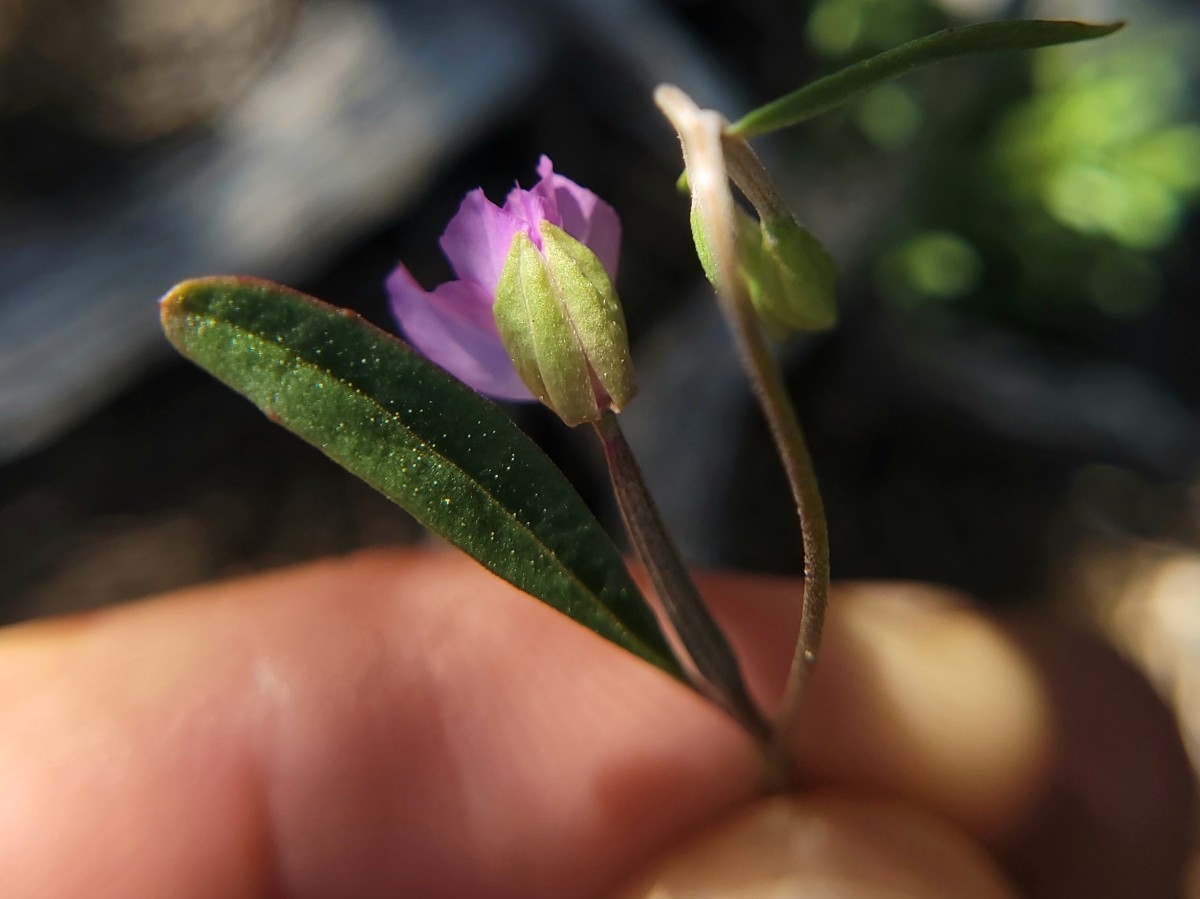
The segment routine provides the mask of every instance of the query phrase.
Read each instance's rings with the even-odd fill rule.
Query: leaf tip
[[[1127,23],[1125,20],[1116,20],[1109,22],[1102,22],[1094,23],[1074,21],[1070,23],[1090,32],[1083,39],[1096,39],[1105,37],[1124,28]]]
[[[202,279],[192,279],[179,283],[173,287],[159,299],[160,311],[164,319],[177,310],[187,295]]]
[[[187,311],[196,311],[187,307],[216,292],[239,288],[269,287],[283,292],[288,290],[261,279],[247,276],[217,275],[188,279],[174,286],[159,299],[160,313],[164,326],[171,320]]]
[[[232,282],[253,281],[254,279],[226,276],[208,276],[186,280],[176,285],[160,298],[159,303],[162,317],[165,321],[171,316],[182,311],[185,304],[204,292],[210,291],[223,285],[227,286]]]
[[[205,279],[192,279],[177,284],[159,299],[160,322],[164,333],[170,343],[186,355],[181,333],[187,312],[186,305],[189,298],[194,295],[196,288],[202,284]]]

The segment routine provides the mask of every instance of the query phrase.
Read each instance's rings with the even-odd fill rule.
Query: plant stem
[[[798,715],[801,699],[820,644],[828,593],[829,573],[828,535],[823,502],[806,440],[786,390],[781,371],[763,337],[756,316],[739,317],[740,330],[757,397],[766,418],[788,479],[799,518],[804,554],[804,596],[799,634],[777,720],[781,740]],[[729,176],[755,208],[761,219],[790,215],[783,199],[753,150],[743,139],[725,134],[721,140]],[[743,300],[744,307],[750,309],[748,297]]]
[[[754,208],[760,219],[790,218],[791,214],[784,199],[751,146],[743,139],[726,133],[722,135],[722,150],[728,176]]]
[[[603,448],[618,504],[632,543],[646,567],[665,613],[688,656],[705,683],[696,685],[699,690],[723,708],[749,731],[764,748],[773,741],[773,731],[747,692],[738,662],[723,634],[707,610],[691,577],[666,529],[634,456],[613,412],[605,411],[595,427]]]
[[[688,177],[716,273],[717,293],[757,399],[767,421],[791,488],[800,524],[804,556],[804,581],[801,623],[790,671],[774,726],[775,757],[786,753],[786,740],[796,718],[821,639],[829,582],[828,539],[823,505],[807,446],[779,369],[763,335],[740,271],[741,261],[737,244],[735,211],[725,153],[727,121],[716,112],[700,109],[679,89],[665,84],[657,89],[654,99],[680,135]],[[733,174],[751,199],[772,208],[783,203],[748,145],[740,142],[732,146]]]
[[[801,702],[820,645],[827,602],[830,571],[828,535],[823,503],[812,462],[803,433],[787,395],[779,368],[765,346],[756,324],[754,338],[746,339],[755,374],[755,392],[766,418],[788,479],[800,523],[804,560],[803,602],[799,632],[784,692],[776,717],[776,739],[784,742],[798,715]]]

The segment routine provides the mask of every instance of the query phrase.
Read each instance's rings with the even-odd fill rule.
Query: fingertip
[[[815,675],[799,733],[800,756],[819,782],[853,785],[909,800],[943,815],[986,840],[1000,839],[1026,818],[1047,778],[1054,736],[1049,699],[1033,661],[1004,629],[954,594],[919,585],[850,586],[836,597],[837,611],[830,619],[822,666]]]
[[[999,840],[1026,819],[1047,776],[1053,733],[1049,702],[1033,662],[1004,628],[976,610],[962,594],[929,585],[903,583],[835,584],[829,601],[824,640],[794,734],[800,774],[810,784],[845,787],[924,805],[984,839]],[[800,585],[787,579],[710,578],[715,610],[736,640],[750,679],[768,708],[773,707],[785,677],[797,623]]]
[[[984,842],[1005,859],[1024,892],[1039,896],[1178,895],[1192,839],[1195,793],[1191,770],[1173,716],[1141,675],[1101,641],[1044,621],[1014,627],[985,616],[959,595],[928,585],[879,584],[836,585],[831,597],[824,644],[797,727],[798,764],[807,783],[900,799],[930,809]],[[743,583],[719,578],[713,582],[717,611],[733,632],[761,695],[772,698],[783,678],[791,648],[799,584],[766,578]]]
[[[620,890],[613,899],[766,899],[779,896],[842,895],[868,899],[872,897],[931,897],[968,896],[978,899],[1007,899],[1016,895],[986,854],[964,834],[926,812],[903,803],[818,793],[766,799],[708,830],[681,843]]]

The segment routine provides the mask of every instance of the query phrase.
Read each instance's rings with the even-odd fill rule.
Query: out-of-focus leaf
[[[743,137],[764,134],[805,121],[842,104],[882,82],[903,74],[914,68],[954,57],[978,53],[1039,48],[1103,37],[1123,27],[1124,22],[1093,24],[1067,21],[1021,20],[983,23],[948,29],[914,40],[843,69],[750,112],[730,127],[730,133]]]
[[[219,277],[184,282],[166,295],[161,304],[163,327],[169,339],[184,355],[251,400],[274,421],[282,424],[409,511],[421,524],[455,544],[499,576],[673,676],[682,678],[678,665],[614,544],[561,473],[503,412],[390,335],[365,322],[359,316],[267,281]]]

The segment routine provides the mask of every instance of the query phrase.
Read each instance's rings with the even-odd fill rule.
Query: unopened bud
[[[759,222],[739,208],[736,212],[738,249],[740,260],[739,275],[745,284],[755,311],[768,330],[776,336],[783,337],[797,331],[818,331],[830,329],[836,322],[835,268],[831,257],[816,238],[789,216],[776,217]],[[693,205],[691,224],[698,257],[707,277],[714,285],[718,284],[715,258],[697,210]]]
[[[837,315],[835,292],[835,267],[829,254],[817,239],[788,215],[755,222],[750,216],[739,211],[739,242],[742,258],[742,273],[755,309],[767,327],[781,336],[797,331],[823,331],[835,326]]]
[[[500,277],[493,309],[500,337],[519,375],[532,393],[570,425],[598,420],[605,409],[621,410],[636,393],[625,322],[620,303],[608,274],[598,258],[588,247],[548,221],[540,222],[541,251],[524,231],[516,233]]]

